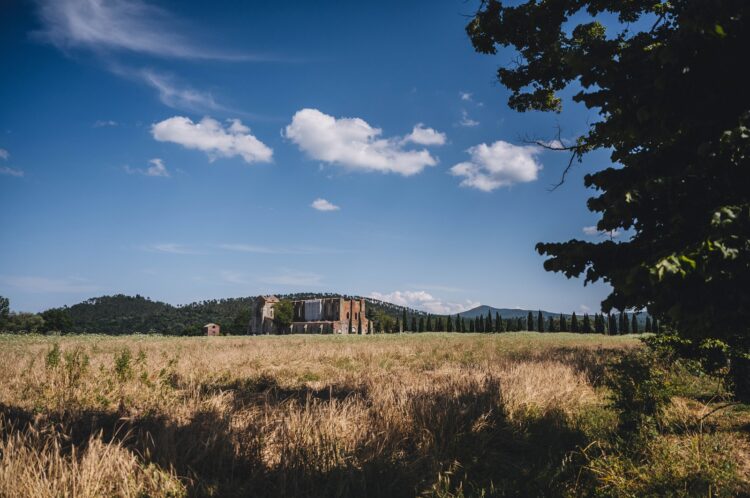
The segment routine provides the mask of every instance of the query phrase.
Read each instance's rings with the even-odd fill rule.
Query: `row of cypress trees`
[[[563,314],[556,318],[550,315],[546,322],[540,310],[535,317],[530,311],[525,319],[520,317],[503,319],[497,311],[493,317],[492,312],[472,318],[466,318],[459,315],[414,315],[408,316],[404,309],[401,319],[396,321],[393,331],[418,332],[482,332],[487,333],[513,331],[562,332],[595,333],[613,335],[657,331],[659,327],[658,321],[647,316],[642,329],[635,313],[629,315],[623,312],[604,314],[595,313],[592,317],[585,312],[580,319],[574,311],[570,317]]]

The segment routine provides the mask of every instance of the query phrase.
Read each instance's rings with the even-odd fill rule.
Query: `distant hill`
[[[236,334],[245,334],[250,317],[250,312],[255,296],[201,301],[178,306],[154,300],[140,295],[132,296],[120,294],[93,298],[66,308],[73,326],[67,332],[82,333],[127,334],[139,332],[144,333],[161,333],[171,335],[191,335],[200,334],[203,325],[212,322],[220,324],[223,333]],[[394,318],[401,317],[405,309],[408,315],[425,315],[424,312],[365,297],[368,317],[378,314],[385,314]],[[279,298],[292,300],[338,297],[359,299],[361,297],[327,293],[298,293],[294,294],[277,294]]]
[[[536,317],[539,310],[497,308],[486,305],[481,305],[458,314],[464,318],[475,318],[481,316],[487,316],[489,311],[494,319],[495,314],[499,313],[503,319],[516,318],[526,318],[530,310],[536,319]],[[559,317],[559,313],[555,313],[541,310],[546,321],[550,316]]]

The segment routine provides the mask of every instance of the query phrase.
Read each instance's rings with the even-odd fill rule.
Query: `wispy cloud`
[[[312,202],[311,207],[316,210],[325,212],[336,211],[340,210],[340,207],[323,198],[317,198]]]
[[[286,269],[282,269],[280,273],[276,275],[259,277],[259,282],[267,284],[280,285],[284,285],[296,287],[313,287],[321,285],[323,276],[313,272],[297,271]]]
[[[74,277],[60,278],[52,278],[36,276],[0,276],[0,282],[25,292],[34,293],[77,293],[94,292],[100,288],[86,279]]]
[[[184,23],[176,22],[174,16],[165,10],[138,0],[38,0],[37,5],[42,28],[34,33],[36,37],[50,43],[64,51],[83,49],[99,53],[114,52],[128,52],[166,58],[203,59],[234,61],[269,60],[269,57],[250,54],[238,54],[209,49],[193,41],[194,36],[188,37],[178,32],[175,25]]]
[[[0,175],[4,175],[16,177],[23,177],[25,173],[24,172],[23,170],[13,168],[5,166],[1,166],[0,169]]]
[[[343,252],[342,250],[330,248],[301,245],[296,245],[292,247],[268,246],[251,244],[237,243],[218,244],[219,248],[229,251],[260,254],[275,254],[298,255],[331,254],[335,254]]]
[[[113,120],[98,120],[94,122],[93,127],[97,128],[108,127],[113,127],[118,126],[117,122]]]
[[[399,305],[417,309],[437,314],[454,314],[462,312],[480,305],[480,303],[467,300],[461,303],[444,301],[423,290],[418,291],[395,291],[388,293],[372,292],[370,295],[371,298]]]
[[[244,273],[233,271],[221,271],[220,276],[221,276],[221,280],[227,283],[239,285],[247,285],[251,283]]]
[[[468,92],[460,91],[459,94],[460,99],[463,101],[472,101],[472,93]]]
[[[468,112],[464,109],[462,109],[461,118],[457,124],[462,127],[475,127],[481,123],[477,121],[470,118]]]
[[[189,246],[175,243],[158,243],[145,246],[144,249],[150,252],[156,252],[169,254],[190,255],[198,255],[203,253]]]
[[[221,110],[225,111],[229,109],[218,103],[210,92],[201,91],[177,82],[174,77],[154,71],[150,69],[144,69],[131,74],[157,91],[159,99],[164,105],[174,109],[198,112],[217,111]],[[120,68],[118,71],[128,72],[128,70]]]
[[[0,148],[0,159],[7,160],[10,156],[9,152],[6,149]]]
[[[125,171],[129,174],[138,174],[146,176],[155,177],[165,177],[167,178],[171,176],[170,172],[167,169],[162,160],[158,158],[153,159],[149,160],[150,166],[144,169],[140,168],[130,168],[129,166],[125,166]]]

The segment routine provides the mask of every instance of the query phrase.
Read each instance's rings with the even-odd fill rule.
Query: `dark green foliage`
[[[475,332],[475,320],[470,320],[469,323],[469,332]]]
[[[496,312],[495,317],[495,332],[503,332],[505,328],[504,327],[504,322],[499,312]]]
[[[0,296],[0,330],[3,328],[8,318],[10,312],[10,308],[9,299],[4,297],[5,296]]]
[[[443,318],[442,316],[438,316],[436,323],[435,331],[444,331],[446,330],[445,326],[443,322]]]
[[[407,319],[407,313],[406,309],[403,309],[402,312],[401,323],[403,326],[403,331],[408,331],[409,329],[409,323]]]
[[[415,316],[412,316],[411,320],[411,324],[410,331],[413,332],[418,332],[419,330],[417,324],[417,320]]]
[[[567,332],[568,330],[568,326],[566,317],[562,314],[560,314],[559,320],[560,324],[559,329],[562,332]]]
[[[537,318],[537,331],[542,332],[546,331],[545,330],[544,325],[544,320],[541,311],[538,311]]]
[[[636,314],[633,314],[632,317],[631,324],[631,328],[630,332],[635,334],[639,333],[638,324],[637,317],[636,319]]]
[[[449,315],[448,314],[446,321],[446,331],[449,332],[453,332],[453,320],[451,316]]]
[[[617,319],[616,318],[612,313],[608,313],[608,331],[609,335],[618,335]]]
[[[581,330],[582,333],[591,333],[592,331],[591,323],[589,315],[586,313],[584,313],[582,321]]]
[[[649,333],[653,332],[651,319],[647,316],[646,319],[644,332]]]
[[[655,430],[656,419],[660,409],[669,399],[669,393],[666,386],[665,371],[661,367],[657,357],[648,352],[639,351],[634,353],[625,354],[612,366],[606,380],[611,393],[610,398],[612,405],[618,413],[618,431],[627,438],[633,437],[645,431],[647,435]]]
[[[495,326],[493,323],[492,315],[490,310],[488,310],[487,317],[485,321],[485,332],[494,332],[495,330]]]
[[[417,332],[425,332],[425,318],[424,316],[420,316],[419,319]]]
[[[529,311],[527,317],[526,330],[531,331],[535,330],[534,329],[534,320],[533,315],[531,311]]]
[[[292,302],[289,300],[283,299],[274,305],[274,321],[277,327],[284,329],[290,326],[293,320],[294,312]],[[350,326],[348,330],[352,330]]]
[[[115,355],[114,362],[114,371],[121,383],[132,378],[133,373],[132,370],[132,354],[129,348],[125,348]]]
[[[573,332],[579,332],[579,325],[577,317],[575,312],[573,312],[571,319],[571,324],[570,331]]]
[[[547,330],[550,332],[554,332],[556,331],[555,322],[552,316],[550,316],[548,322]]]
[[[584,177],[585,185],[596,190],[587,207],[601,216],[596,228],[603,231],[630,230],[632,235],[623,241],[539,243],[536,250],[549,257],[544,268],[573,277],[584,276],[587,283],[604,280],[614,289],[602,304],[603,309],[645,309],[688,339],[714,338],[728,343],[737,359],[746,357],[750,330],[750,167],[750,99],[746,79],[737,75],[750,47],[750,3],[745,0],[704,1],[686,0],[657,1],[569,0],[520,2],[506,8],[500,0],[487,0],[466,28],[476,51],[493,54],[501,47],[513,47],[520,56],[504,55],[512,63],[498,71],[499,81],[512,92],[508,104],[516,110],[560,111],[563,91],[574,91],[572,99],[599,115],[584,134],[565,147],[574,162],[593,150],[611,151],[611,162]],[[615,16],[620,22],[608,29],[595,18],[601,15]],[[619,332],[628,333],[623,322]]]

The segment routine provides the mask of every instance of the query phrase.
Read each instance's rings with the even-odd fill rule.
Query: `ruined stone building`
[[[371,332],[371,325],[365,314],[365,299],[328,298],[293,301],[293,322],[288,330],[279,330],[273,319],[273,306],[280,301],[274,296],[259,296],[255,301],[251,314],[251,318],[248,330],[249,334],[307,333],[340,334],[366,334]]]

